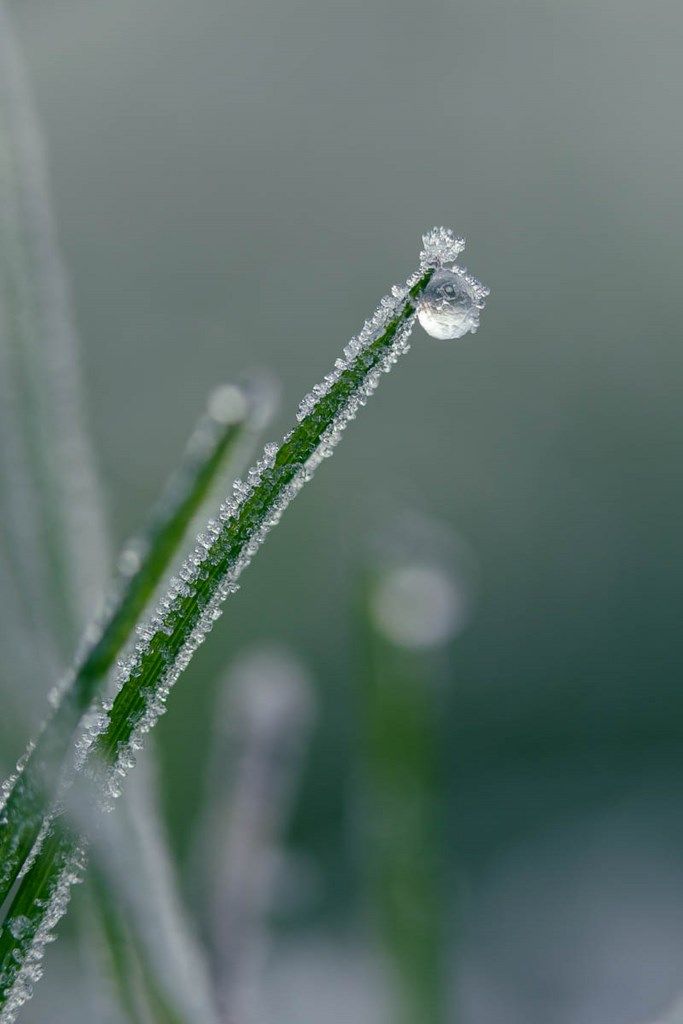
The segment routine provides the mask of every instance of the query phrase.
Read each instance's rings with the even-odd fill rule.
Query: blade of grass
[[[229,457],[235,455],[263,419],[263,398],[227,385],[212,396],[209,408],[193,434],[180,467],[171,478],[144,533],[125,547],[119,563],[119,576],[102,617],[87,632],[75,668],[53,697],[55,709],[15,776],[5,783],[5,800],[0,809],[0,904],[4,901],[35,844],[43,824],[46,804],[55,792],[63,762],[81,718],[101,694],[108,673],[175,556],[188,527]]]
[[[364,640],[359,701],[362,721],[363,757],[364,859],[380,936],[395,997],[395,1016],[405,1024],[441,1024],[449,1017],[446,993],[444,839],[438,813],[443,800],[441,758],[443,737],[440,727],[437,653],[464,627],[469,599],[464,577],[446,569],[456,551],[448,535],[426,522],[406,520],[407,534],[383,539],[381,556],[364,575],[359,623]]]
[[[146,752],[144,762],[135,773],[125,805],[112,815],[99,816],[99,828],[85,827],[94,837],[91,860],[95,869],[97,909],[110,939],[126,935],[125,949],[139,966],[141,993],[155,1021],[182,1024],[217,1024],[218,1017],[205,956],[187,914],[179,889],[160,812],[156,767],[150,760],[153,749]],[[111,949],[111,959],[121,960],[121,939]],[[121,994],[123,1003],[126,997],[124,977]]]
[[[267,445],[262,460],[250,471],[247,484],[236,482],[232,499],[223,506],[218,521],[211,521],[155,615],[141,632],[137,650],[120,669],[118,697],[105,707],[106,719],[94,723],[86,765],[96,776],[99,766],[108,766],[104,788],[109,799],[119,794],[121,780],[134,761],[134,753],[164,710],[169,691],[219,616],[223,600],[237,589],[237,580],[283,512],[324,458],[331,455],[345,428],[378,385],[381,377],[407,349],[416,314],[416,303],[437,267],[456,258],[463,245],[442,228],[425,235],[419,270],[402,287],[383,299],[372,319],[348,346],[332,372],[301,404],[298,424],[279,446]],[[18,888],[0,935],[0,1024],[9,1024],[30,994],[39,975],[45,945],[67,907],[70,886],[82,871],[81,848],[71,832],[56,824]]]
[[[97,1020],[114,1021],[118,1024],[149,1024],[141,1003],[141,974],[129,928],[96,863],[90,863],[85,890],[85,902],[78,907],[79,943],[82,953],[83,969],[90,981],[92,990],[90,994],[93,1004],[90,1015]]]
[[[303,666],[287,651],[267,647],[244,655],[230,668],[215,719],[217,730],[210,766],[206,805],[197,862],[209,867],[209,911],[216,989],[224,1020],[254,1020],[262,1016],[254,1004],[262,958],[267,944],[267,927],[273,893],[273,877],[296,790],[315,711],[313,685]]]
[[[3,441],[0,450],[0,480],[3,544],[25,621],[31,623],[34,633],[33,656],[40,647],[48,650],[52,673],[62,665],[90,614],[93,601],[99,598],[108,573],[108,543],[91,448],[84,428],[77,343],[66,282],[50,210],[45,157],[21,55],[4,2],[0,4],[0,429]],[[31,686],[47,677],[34,673],[27,683]]]
[[[365,831],[368,840],[367,861],[381,939],[390,961],[392,981],[396,983],[398,1018],[405,1024],[438,1024],[442,1023],[440,959],[442,955],[436,849],[434,736],[435,728],[427,684],[417,658],[398,653],[370,628],[368,640],[369,664],[363,687],[367,773],[364,787],[367,816]]]

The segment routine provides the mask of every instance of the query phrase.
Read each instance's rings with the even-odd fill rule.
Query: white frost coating
[[[20,966],[0,1013],[0,1024],[14,1024],[21,1008],[32,996],[35,985],[42,975],[43,971],[42,962],[46,947],[54,938],[54,929],[65,913],[68,906],[72,886],[82,881],[86,857],[84,844],[79,844],[68,860],[48,900],[35,933],[27,949],[19,961]],[[19,942],[28,930],[30,922],[21,915],[4,923],[11,933]],[[0,985],[4,980],[0,974]]]
[[[434,227],[422,236],[423,247],[420,257],[420,266],[422,270],[432,267],[437,268],[454,262],[465,247],[465,239],[460,236],[455,236],[450,229],[443,227]]]
[[[409,339],[416,318],[413,311],[399,323],[392,341],[322,435],[316,449],[284,488],[265,519],[258,524],[240,554],[229,568],[176,659],[168,667],[153,691],[145,694],[145,708],[127,743],[122,745],[105,783],[104,806],[120,795],[123,781],[146,735],[164,712],[170,690],[220,616],[224,599],[238,589],[240,576],[292,500],[314,473],[321,461],[332,454],[346,427],[377,387],[381,378],[409,348]],[[165,622],[181,598],[188,596],[211,566],[211,559],[224,525],[235,518],[261,481],[264,473],[273,467],[279,446],[272,443],[266,445],[262,457],[248,473],[245,481],[237,480],[233,486],[233,494],[221,507],[217,521],[211,519],[198,538],[195,549],[184,562],[152,617],[138,629],[138,641],[131,655],[119,663],[115,685],[119,692],[136,674],[155,634],[168,629]],[[428,269],[439,269],[456,258],[464,243],[445,228],[435,228],[424,236],[419,268],[400,286],[394,286],[356,336],[345,347],[333,370],[301,403],[298,416],[300,421],[310,414],[343,373],[404,309],[408,293]],[[83,734],[78,757],[78,765],[83,765],[93,744],[106,728],[105,715],[100,715]],[[281,442],[289,441],[290,433]],[[105,714],[112,708],[104,707]]]
[[[17,781],[20,777],[32,753],[35,746],[35,741],[30,741],[26,749],[17,762],[15,769],[0,785],[0,827],[5,823],[4,816],[4,809],[8,798]]]

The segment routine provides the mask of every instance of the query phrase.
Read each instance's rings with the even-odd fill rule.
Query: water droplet
[[[417,314],[420,324],[429,335],[435,338],[444,340],[461,338],[468,332],[474,333],[479,325],[479,314],[481,306],[481,294],[476,285],[457,269],[437,269],[419,300],[417,308]]]

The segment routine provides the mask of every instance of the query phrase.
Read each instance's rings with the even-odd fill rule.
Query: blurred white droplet
[[[208,412],[211,418],[222,424],[228,424],[240,422],[246,417],[248,410],[248,402],[243,390],[235,385],[227,384],[215,389],[209,397],[208,406]]]
[[[129,543],[120,554],[117,565],[118,571],[124,576],[129,577],[135,574],[140,568],[142,561],[142,554],[140,548],[134,543]]]
[[[239,719],[241,730],[255,737],[288,734],[293,730],[298,733],[300,726],[309,722],[313,712],[311,683],[307,673],[299,661],[284,650],[275,647],[255,650],[244,655],[232,668],[233,687],[229,694],[230,708],[229,720]]]
[[[371,608],[376,627],[391,641],[401,646],[416,648],[435,646],[445,643],[464,627],[468,610],[468,603],[464,594],[456,586],[452,578],[437,567],[425,564],[402,565],[389,571],[379,582],[372,597]]]

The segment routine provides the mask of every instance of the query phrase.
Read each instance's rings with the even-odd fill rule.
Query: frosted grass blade
[[[424,236],[419,268],[403,286],[394,288],[337,361],[332,371],[301,404],[296,427],[278,445],[266,445],[262,459],[250,470],[246,482],[236,481],[232,497],[222,507],[217,520],[211,520],[153,616],[140,631],[140,641],[130,658],[120,666],[117,698],[105,705],[82,749],[84,763],[95,776],[105,767],[104,801],[120,794],[121,784],[147,734],[164,710],[169,691],[217,619],[224,599],[237,589],[239,577],[296,494],[312,476],[322,460],[332,454],[344,430],[400,356],[407,351],[419,300],[437,268],[455,260],[464,243],[444,229],[435,229]],[[40,976],[42,955],[56,923],[66,910],[70,886],[83,870],[80,843],[57,823],[20,884],[0,935],[0,1024],[11,1024]]]
[[[227,460],[253,439],[253,431],[263,423],[265,396],[261,388],[252,386],[251,391],[225,385],[210,398],[209,407],[192,436],[178,471],[171,477],[145,532],[125,546],[119,562],[119,576],[104,612],[86,632],[74,669],[53,695],[54,710],[33,747],[29,749],[16,774],[3,787],[4,800],[0,804],[0,905],[5,899],[39,836],[50,795],[55,791],[62,762],[72,742],[78,723],[96,698],[101,698],[107,675],[176,554],[189,526]]]
[[[3,547],[23,613],[35,636],[34,654],[44,648],[43,668],[59,668],[90,615],[93,602],[100,598],[108,572],[108,547],[99,490],[83,418],[77,345],[67,288],[50,211],[44,151],[21,57],[4,1],[0,5],[0,434],[0,492],[2,496]],[[45,676],[34,675],[27,682],[30,687]]]
[[[211,931],[217,993],[224,1020],[254,1020],[261,1016],[254,1004],[267,940],[267,920],[273,896],[274,873],[282,856],[282,835],[289,817],[314,716],[314,694],[311,682],[302,665],[285,651],[269,647],[245,654],[231,667],[215,719],[217,731],[210,771],[203,837],[197,860],[208,869]]]

